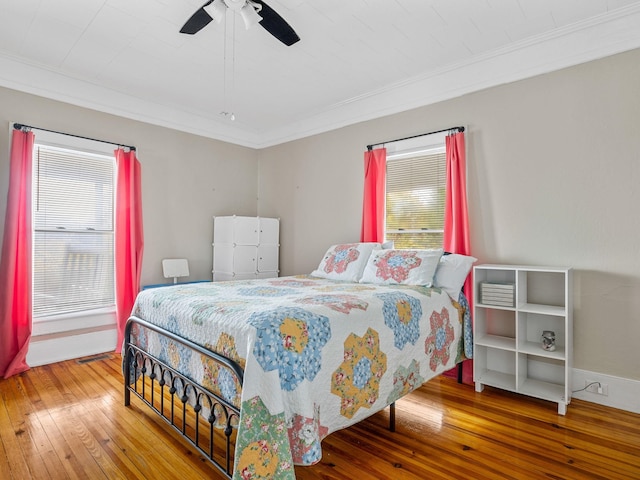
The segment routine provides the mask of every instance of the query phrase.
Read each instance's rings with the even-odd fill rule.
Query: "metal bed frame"
[[[236,362],[134,316],[128,319],[125,329],[123,352],[124,406],[130,406],[131,393],[136,396],[160,416],[229,479],[233,474],[232,452],[236,443],[231,441],[234,422],[239,421],[240,409],[223,398],[188,378],[161,360],[131,342],[131,330],[136,325],[156,332],[193,350],[232,372],[242,386],[244,371]],[[219,445],[215,444],[216,430],[221,430],[215,426],[224,424],[224,442],[222,455],[219,454]],[[194,404],[192,408],[187,407],[190,401]],[[201,432],[201,423],[207,428]],[[222,456],[224,460],[217,460]],[[159,388],[159,394],[155,391]]]
[[[154,411],[182,436],[222,473],[228,478],[232,478],[233,472],[232,452],[235,448],[235,443],[231,441],[234,421],[240,421],[240,409],[220,396],[188,378],[161,360],[131,342],[131,330],[136,325],[153,331],[187,347],[231,371],[242,386],[244,373],[238,363],[137,317],[133,316],[128,319],[125,329],[123,352],[124,406],[130,406],[131,393],[136,396]],[[214,441],[216,425],[220,425],[222,418],[224,425],[223,432],[224,436],[223,461],[219,461],[220,455]],[[395,433],[395,402],[390,405],[389,430]],[[462,364],[458,363],[458,383],[462,383]],[[199,430],[202,422],[206,427],[204,434]],[[168,407],[166,403],[165,394],[169,395]],[[187,408],[190,401],[194,404],[192,408]],[[159,388],[159,396],[155,391]]]

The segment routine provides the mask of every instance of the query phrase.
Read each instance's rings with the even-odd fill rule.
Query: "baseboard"
[[[32,367],[108,352],[114,352],[118,335],[114,324],[91,328],[37,336],[32,336],[26,359],[27,364]]]
[[[572,369],[573,390],[572,397],[591,402],[636,413],[640,413],[640,381],[577,369]],[[607,396],[584,390],[587,382],[600,382],[601,385],[606,385],[608,392]]]

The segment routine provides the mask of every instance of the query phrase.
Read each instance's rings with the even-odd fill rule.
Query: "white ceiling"
[[[195,36],[180,34],[179,29],[204,0],[0,0],[0,85],[101,111],[251,147],[260,148],[462,95],[470,92],[640,47],[640,0],[266,0],[296,31],[302,40],[287,48],[259,26],[245,31],[241,18],[230,10],[223,24],[211,23]],[[235,122],[219,114],[222,110],[235,113]]]

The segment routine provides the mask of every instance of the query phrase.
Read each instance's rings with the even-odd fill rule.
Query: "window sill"
[[[32,336],[48,335],[57,333],[90,328],[110,326],[115,326],[116,322],[115,306],[106,308],[92,310],[52,316],[33,318]]]

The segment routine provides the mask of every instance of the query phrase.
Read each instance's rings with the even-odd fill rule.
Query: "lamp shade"
[[[177,278],[189,276],[189,268],[187,259],[163,259],[162,262],[163,274],[165,278],[174,278],[174,283],[177,283]]]
[[[226,3],[222,0],[214,0],[212,3],[202,8],[216,21],[219,25],[225,17],[227,8]]]
[[[246,29],[248,29],[252,26],[256,25],[263,19],[257,12],[255,8],[248,2],[240,9],[240,14],[245,24]]]

